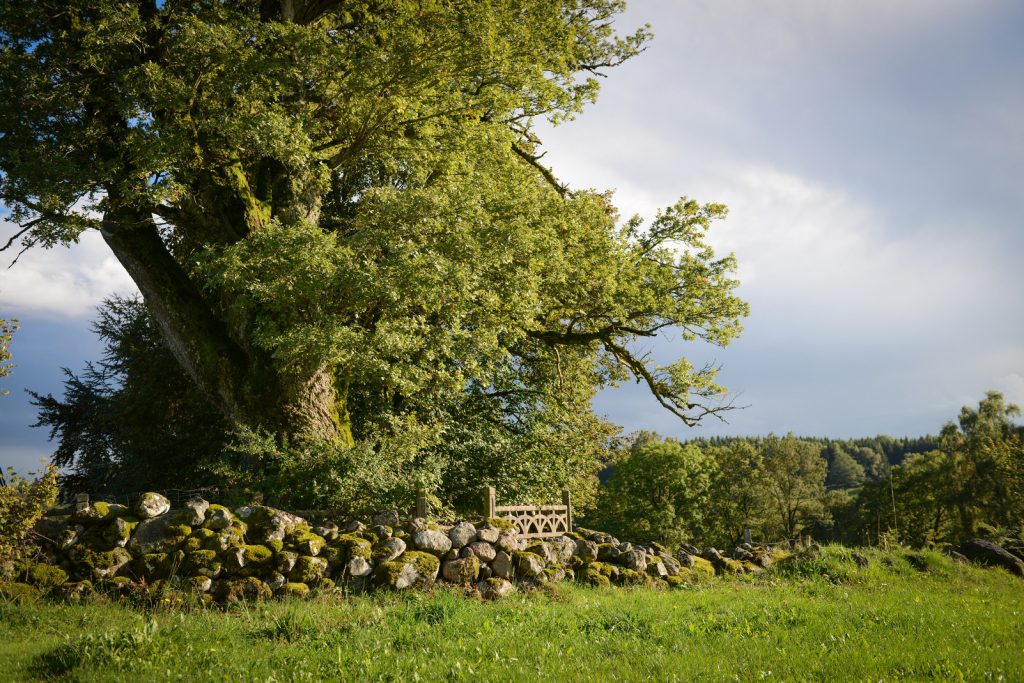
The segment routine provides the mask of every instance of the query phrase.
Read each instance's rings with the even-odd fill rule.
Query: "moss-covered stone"
[[[607,588],[611,587],[611,580],[606,576],[602,574],[591,566],[588,566],[582,576],[584,582],[590,585],[598,587]]]
[[[43,589],[50,589],[65,583],[68,579],[68,574],[60,567],[55,565],[42,563],[37,563],[29,566],[25,572],[26,581]]]
[[[255,577],[245,577],[237,579],[227,579],[217,582],[214,588],[214,597],[219,603],[230,604],[245,601],[258,601],[272,597],[272,592],[266,583]]]
[[[312,532],[308,526],[297,528],[287,535],[285,540],[287,547],[296,551],[303,555],[313,556],[317,556],[326,545],[326,540],[322,537]]]
[[[486,518],[486,523],[490,524],[490,525],[503,531],[516,531],[516,526],[511,522],[502,518],[494,517]]]
[[[613,579],[617,577],[620,571],[619,567],[609,563],[601,562],[593,562],[588,565],[588,570],[595,570],[604,576],[610,579]]]
[[[303,555],[298,558],[292,570],[288,573],[288,577],[291,582],[314,584],[318,583],[324,576],[327,568],[327,564],[326,560],[316,557]]]
[[[138,577],[144,579],[149,582],[162,578],[161,574],[167,559],[167,553],[148,553],[135,558],[132,563],[132,572]]]
[[[181,584],[181,588],[189,592],[196,593],[205,593],[211,590],[213,581],[210,577],[204,576],[193,576],[182,579]]]
[[[269,563],[275,553],[269,548],[262,545],[245,545],[243,548],[243,556],[247,565],[264,565]]]
[[[693,575],[698,578],[702,577],[707,578],[713,577],[715,573],[713,565],[707,560],[703,558],[694,556],[693,559],[693,565],[690,569]]]
[[[184,573],[203,576],[211,578],[216,578],[220,574],[223,564],[217,553],[212,550],[201,549],[186,553],[184,569]]]
[[[310,587],[303,583],[289,582],[280,587],[275,593],[276,596],[286,598],[306,598],[310,592]]]
[[[644,586],[649,584],[650,579],[646,573],[626,568],[620,570],[618,577],[618,584],[624,586]]]
[[[117,547],[109,551],[95,551],[85,546],[76,546],[69,551],[68,556],[71,562],[73,578],[95,580],[112,577],[133,559],[131,554],[123,548]]]
[[[440,566],[440,559],[429,553],[418,551],[406,551],[397,560],[411,564],[428,585],[434,581],[438,575]]]
[[[26,583],[16,582],[0,582],[0,598],[12,601],[18,604],[25,604],[34,602],[38,600],[40,596],[40,590],[32,585]]]
[[[92,582],[88,580],[84,580],[76,582],[69,582],[55,588],[51,595],[55,595],[60,598],[69,602],[78,602],[86,600],[92,597],[95,592],[94,587]]]
[[[682,576],[676,575],[669,575],[664,578],[664,581],[671,587],[678,587],[686,584],[685,580]]]
[[[714,567],[720,574],[729,575],[736,575],[744,573],[744,568],[742,562],[728,558],[723,558],[721,562]]]
[[[330,568],[333,569],[343,564],[343,560],[345,553],[344,549],[334,546],[328,546],[322,550],[318,556],[326,560]]]
[[[122,517],[116,517],[102,528],[101,535],[102,539],[105,545],[110,548],[117,546],[122,547],[126,546],[138,522]]]
[[[297,562],[299,557],[298,553],[291,551],[281,551],[276,553],[274,559],[274,565],[277,571],[283,574],[288,574],[294,567]]]
[[[400,590],[414,586],[419,578],[418,572],[409,562],[397,561],[383,562],[377,565],[372,575],[373,583],[379,587]]]
[[[233,524],[217,532],[213,532],[212,536],[204,540],[203,548],[218,551],[224,551],[230,548],[237,548],[246,545],[244,528],[238,525]]]
[[[170,537],[180,537],[182,541],[188,537],[192,533],[192,529],[188,524],[180,523],[170,523],[167,528],[167,535]]]
[[[512,554],[512,560],[517,576],[531,578],[542,575],[546,564],[544,558],[534,553],[523,551],[517,551]]]
[[[358,557],[369,560],[372,555],[372,546],[371,542],[359,536],[352,534],[343,534],[339,536],[336,546],[341,548],[343,551],[342,563],[346,563],[352,559]]]
[[[266,541],[264,545],[269,548],[275,553],[281,552],[284,548],[284,542],[280,540],[274,539]]]

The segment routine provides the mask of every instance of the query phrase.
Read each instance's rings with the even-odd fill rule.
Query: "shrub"
[[[47,509],[55,504],[58,492],[56,467],[47,465],[41,476],[33,481],[19,476],[10,471],[8,485],[0,486],[0,561],[15,559],[26,552],[26,541],[31,530]]]

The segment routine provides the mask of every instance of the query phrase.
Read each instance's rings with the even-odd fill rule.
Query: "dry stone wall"
[[[40,545],[38,560],[18,568],[20,581],[69,598],[98,591],[153,597],[192,594],[207,602],[230,603],[281,596],[307,596],[312,592],[427,589],[439,582],[461,586],[488,599],[499,598],[517,589],[570,579],[601,586],[673,586],[721,573],[759,571],[771,562],[770,552],[740,548],[730,559],[713,550],[688,547],[674,555],[658,544],[643,546],[622,542],[607,534],[580,529],[542,541],[520,537],[509,522],[494,518],[443,525],[420,518],[407,519],[391,509],[363,522],[313,524],[296,515],[259,504],[231,509],[196,498],[175,510],[164,496],[149,492],[132,507],[102,502],[51,509],[35,526],[34,535]]]

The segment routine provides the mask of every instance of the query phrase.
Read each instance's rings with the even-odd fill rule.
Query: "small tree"
[[[659,440],[648,437],[638,440],[616,460],[613,473],[599,493],[597,510],[593,518],[593,523],[610,532],[632,541],[643,542],[657,542],[673,547],[692,539],[704,523],[708,508],[712,478],[716,470],[715,460],[694,445],[684,445],[673,439]]]
[[[782,439],[770,434],[764,441],[762,449],[768,497],[775,512],[775,522],[786,536],[792,538],[811,523],[826,521],[829,516],[824,501],[827,464],[816,444],[796,439],[791,433]]]
[[[0,378],[10,375],[14,367],[13,363],[9,362],[11,358],[10,345],[13,335],[19,328],[17,324],[18,320],[13,318],[9,320],[0,318]],[[0,390],[0,396],[8,395],[10,391]]]
[[[826,482],[829,488],[843,490],[857,487],[865,481],[865,471],[863,466],[859,463],[846,451],[842,447],[837,445],[834,450],[834,454],[829,464]]]
[[[0,487],[0,561],[14,559],[24,554],[29,532],[44,512],[55,504],[57,496],[57,468],[49,464],[36,480],[25,479],[10,471],[9,475],[10,483]]]
[[[769,505],[763,470],[763,456],[750,441],[736,440],[724,447],[714,449],[713,453],[717,466],[712,491],[710,520],[716,536],[723,542],[734,543],[743,537],[745,529],[762,527]]]

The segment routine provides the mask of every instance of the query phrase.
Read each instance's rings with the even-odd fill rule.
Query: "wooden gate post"
[[[426,493],[424,489],[418,489],[416,494],[415,513],[414,517],[421,518],[426,518],[428,513],[427,508],[427,504]]]
[[[488,485],[485,489],[484,515],[485,519],[495,518],[497,516],[496,511],[496,492],[494,487]]]
[[[566,529],[566,533],[573,531],[572,509],[571,504],[571,497],[568,489],[563,489],[562,494],[562,500],[566,509],[565,513]]]

